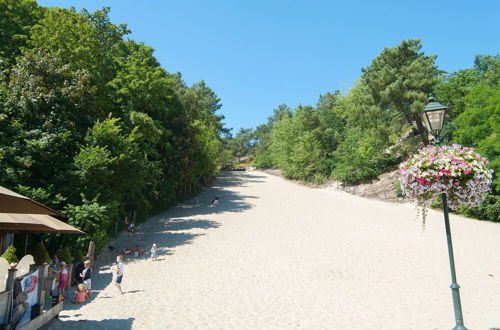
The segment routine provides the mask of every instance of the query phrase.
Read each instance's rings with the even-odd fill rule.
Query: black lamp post
[[[457,284],[455,268],[453,248],[451,234],[448,211],[447,197],[446,193],[442,193],[441,195],[444,214],[445,225],[451,274],[452,283],[451,285],[454,309],[456,325],[452,330],[467,330],[464,325],[459,290],[460,286]],[[430,96],[429,98],[429,102],[424,109],[421,116],[426,128],[429,133],[433,135],[435,145],[439,146],[440,140],[440,134],[443,128],[445,115],[448,108],[436,101],[434,97]]]

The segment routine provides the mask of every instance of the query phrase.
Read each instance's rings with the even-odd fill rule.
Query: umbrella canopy
[[[84,232],[75,228],[72,226],[48,215],[32,214],[24,214],[0,213],[0,233],[56,233],[79,234],[84,234]]]
[[[0,213],[7,213],[30,214],[41,214],[61,216],[61,214],[33,200],[0,186]]]

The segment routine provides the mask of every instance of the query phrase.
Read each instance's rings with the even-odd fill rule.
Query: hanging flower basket
[[[435,202],[442,193],[446,193],[450,209],[456,210],[462,206],[471,207],[476,207],[485,199],[485,195],[490,189],[493,171],[485,166],[490,162],[472,149],[458,145],[440,147],[428,146],[420,150],[400,165],[400,183],[403,193],[409,201],[414,202],[422,209],[425,221],[425,214],[426,208],[430,203]]]

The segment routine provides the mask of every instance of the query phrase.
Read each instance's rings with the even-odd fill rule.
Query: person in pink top
[[[81,284],[78,284],[78,288],[75,292],[71,300],[73,303],[77,303],[79,304],[84,303],[87,296],[87,294],[85,286],[83,283],[79,283]]]
[[[68,280],[68,272],[66,264],[63,260],[60,264],[59,279],[58,289],[60,301],[64,300],[64,291],[67,286]]]

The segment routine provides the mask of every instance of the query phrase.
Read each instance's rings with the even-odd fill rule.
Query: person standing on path
[[[151,260],[153,261],[157,261],[157,247],[155,243],[154,243],[151,248],[150,253],[151,251]]]
[[[117,274],[116,275],[115,281],[115,285],[118,289],[120,292],[120,294],[123,294],[121,286],[121,284],[123,276],[123,257],[120,255],[118,255],[116,260],[118,264],[115,270]]]
[[[90,268],[91,262],[90,264],[90,260],[85,260],[84,264],[85,268],[83,271],[80,275],[83,281],[83,283],[86,287],[88,297],[90,298],[91,294],[91,283],[92,269]]]
[[[59,272],[59,281],[58,288],[60,302],[64,300],[64,290],[66,289],[68,281],[68,272],[66,264],[64,261],[61,261],[60,266],[61,270]]]

